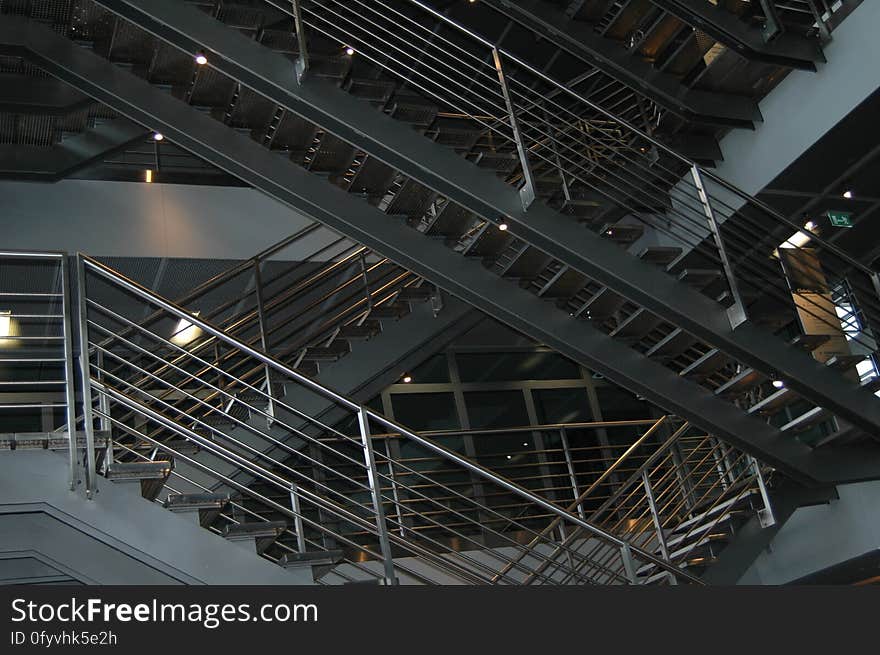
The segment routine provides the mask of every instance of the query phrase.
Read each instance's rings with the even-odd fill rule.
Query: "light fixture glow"
[[[157,132],[153,134],[153,140],[158,142],[164,140],[164,135],[161,133]]]
[[[852,190],[848,189],[846,190],[845,190],[843,194],[842,194],[845,199],[851,199],[854,197],[854,193]]]
[[[512,459],[512,455],[507,455],[507,459],[509,460]]]
[[[11,310],[2,310],[0,313],[0,338],[7,338],[12,336],[11,331],[12,322],[11,321]]]
[[[816,229],[817,228],[817,224],[811,220],[809,220],[805,223],[804,228],[811,231]]]
[[[772,386],[777,389],[782,389],[785,385],[783,381],[781,380],[773,380],[772,382]]]
[[[500,231],[504,231],[508,230],[508,224],[504,222],[498,224],[498,228]]]
[[[409,375],[405,375],[402,379],[404,383],[411,383],[412,381],[412,377]]]
[[[181,346],[185,346],[201,336],[202,332],[201,328],[192,324],[192,322],[185,318],[181,318],[178,322],[170,341],[176,345]],[[193,316],[198,316],[200,312],[195,312]]]
[[[152,183],[153,179],[153,171],[150,169],[146,169],[145,174],[145,182],[148,183]]]
[[[345,50],[345,54],[349,56],[353,56],[355,54],[355,50],[350,46],[346,46]]]
[[[196,54],[195,59],[196,64],[200,66],[207,64],[208,60],[205,54],[204,54],[200,52]]]

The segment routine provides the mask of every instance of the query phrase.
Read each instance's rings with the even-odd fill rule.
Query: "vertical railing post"
[[[391,549],[381,492],[381,484],[378,474],[369,425],[369,418],[364,408],[360,407],[358,411],[358,423],[361,436],[365,462],[375,515],[381,554],[383,558],[385,585],[396,585],[397,581]]]
[[[667,562],[671,564],[669,551],[660,516],[657,507],[656,502],[650,482],[650,478],[647,470],[642,471],[642,479],[646,497],[649,507],[657,537],[662,557]],[[677,585],[677,578],[672,572],[668,572],[669,581],[671,585]]]
[[[94,430],[92,403],[88,329],[86,291],[86,277],[83,257],[77,256],[77,281],[80,365],[84,430],[86,436],[85,477],[86,497],[91,500],[97,490]]]
[[[269,354],[266,319],[261,270],[261,259],[257,257],[254,260],[255,293],[256,297],[261,345],[264,353]],[[275,415],[275,397],[273,392],[272,375],[272,369],[268,364],[264,364],[264,370],[266,391],[268,398],[268,406],[267,413],[269,417],[267,420],[270,426]]]
[[[302,517],[301,505],[297,485],[291,482],[290,489],[291,508],[294,514],[294,527],[297,539],[297,548],[299,553],[305,553],[307,548],[304,531],[304,525]]]
[[[299,55],[295,64],[295,69],[297,81],[301,83],[309,67],[309,61],[308,50],[305,31],[305,25],[302,18],[302,13],[300,4],[300,0],[292,0],[292,6],[297,44]]]
[[[64,332],[64,355],[66,415],[69,443],[69,483],[71,491],[75,490],[77,483],[77,436],[75,378],[75,373],[73,347],[73,329],[71,295],[73,282],[70,276],[69,257],[65,252],[61,261],[61,279],[62,309]]]
[[[620,554],[625,574],[630,584],[638,584],[637,574],[632,554],[630,543],[624,542],[620,546]]]
[[[536,192],[533,173],[528,157],[528,152],[516,113],[514,101],[503,68],[500,54],[497,48],[493,47],[492,51],[493,59],[505,102],[515,143],[522,167],[524,183],[520,190],[520,195],[524,210],[528,208],[536,198]]]
[[[580,495],[576,474],[573,464],[567,434],[565,428],[560,428],[559,432],[565,460],[573,495],[575,502],[579,501]],[[577,507],[578,516],[582,519],[587,520],[582,502],[578,502]]]
[[[114,459],[113,441],[110,437],[111,424],[109,419],[110,413],[110,407],[109,400],[106,394],[100,393],[98,400],[100,413],[99,420],[100,431],[107,436],[107,443],[105,449],[105,456],[103,460],[102,468],[105,473],[110,467]],[[97,349],[96,354],[98,371],[97,376],[98,380],[103,383],[104,379],[104,352]]]
[[[362,280],[363,280],[365,297],[367,305],[367,312],[359,322],[362,325],[372,311],[373,307],[373,299],[368,277],[368,269],[366,261],[366,256],[364,252],[361,252],[359,259],[360,263]]]
[[[749,456],[750,462],[754,472],[756,480],[762,500],[763,508],[758,511],[758,516],[761,526],[765,528],[776,524],[775,517],[767,488],[759,462],[754,457]]]
[[[721,233],[720,228],[698,165],[694,164],[691,169],[692,176],[708,223],[709,229],[715,242],[719,257],[727,282],[733,304],[727,310],[728,320],[733,328],[747,320],[747,316],[734,273]]]

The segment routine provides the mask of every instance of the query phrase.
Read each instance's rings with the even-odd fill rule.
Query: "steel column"
[[[297,548],[299,553],[306,553],[307,547],[304,531],[304,524],[302,518],[302,512],[298,489],[296,484],[292,482],[290,490],[291,507],[295,515],[294,520],[294,528],[296,532],[297,542]]]
[[[662,557],[665,561],[670,562],[670,555],[660,516],[658,512],[654,495],[651,486],[648,471],[644,470],[642,473],[642,480],[652,519],[655,528]],[[670,572],[668,576],[671,585],[677,585],[677,578]]]

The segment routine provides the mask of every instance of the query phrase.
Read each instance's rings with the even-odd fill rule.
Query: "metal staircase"
[[[319,584],[364,582],[419,584],[695,584],[739,523],[755,516],[773,523],[765,482],[768,467],[673,418],[501,429],[510,442],[502,452],[481,452],[473,460],[441,445],[461,432],[416,434],[343,397],[184,308],[150,292],[93,259],[79,255],[76,304],[61,277],[67,264],[62,254],[4,253],[2,270],[7,278],[38,286],[44,278],[52,292],[17,289],[6,296],[57,304],[62,314],[26,315],[17,309],[13,318],[65,324],[60,343],[69,343],[74,321],[79,327],[82,378],[88,390],[78,418],[74,402],[64,416],[79,428],[76,443],[63,439],[65,425],[50,435],[15,435],[18,448],[68,448],[74,484],[82,475],[87,497],[93,497],[102,476],[114,484],[140,484],[141,495],[173,512],[190,515],[201,526],[288,569],[308,569]],[[345,418],[332,424],[310,415],[288,401],[288,395],[302,402],[307,393],[331,401]],[[184,296],[194,302],[253,263],[239,265]],[[578,445],[575,434],[603,429],[611,443],[603,447]],[[283,391],[269,394],[265,384],[267,366]],[[12,384],[18,393],[34,394],[27,379]],[[187,321],[190,338],[181,341],[181,321]],[[248,310],[244,306],[230,325],[238,326]],[[319,271],[333,263],[300,264]],[[14,327],[12,337],[37,336]],[[69,374],[62,383],[73,394],[73,378]],[[519,448],[524,438],[541,448]]]
[[[797,417],[838,417],[828,425],[855,441],[877,430],[877,399],[840,374],[876,355],[870,325],[876,324],[876,276],[808,228],[793,223],[723,182],[604,108],[570,90],[422,4],[409,1],[407,12],[359,3],[305,5],[299,36],[312,41],[311,62],[338,62],[340,44],[347,44],[381,84],[357,85],[351,66],[328,68],[318,63],[301,87],[259,82],[248,59],[266,47],[245,45],[186,8],[170,3],[104,2],[121,15],[187,50],[191,33],[219,55],[212,62],[212,80],[243,80],[236,88],[234,114],[246,94],[250,104],[268,101],[306,117],[292,124],[289,139],[299,139],[297,129],[311,130],[311,147],[284,146],[286,155],[314,173],[337,171],[335,182],[429,235],[435,234],[454,251],[476,258],[580,318],[581,338],[601,343],[608,334],[623,348],[603,348],[604,358],[559,338],[560,332],[516,322],[516,326],[599,370],[615,361],[609,376],[634,389],[638,369],[661,372],[647,363],[649,358],[689,384],[664,386],[681,390],[664,396],[657,388],[636,390],[768,458],[788,472],[809,479],[839,480],[846,473],[811,470],[794,462],[810,451],[786,444],[805,423]],[[420,257],[403,246],[417,243],[390,226],[384,232],[354,224],[337,213],[339,198],[299,187],[294,197],[265,182],[252,169],[235,168],[260,188],[300,207],[308,206],[319,219],[383,250],[407,267],[488,308],[483,288],[471,283],[448,257]],[[823,368],[802,351],[814,349],[799,341],[786,347],[805,319],[839,330],[841,302],[821,303],[798,281],[797,265],[834,286],[846,282],[866,322],[850,339],[858,349]],[[764,439],[755,437],[754,424],[712,423],[718,412],[699,409],[700,386],[725,404],[730,398],[746,409],[771,392],[764,380],[781,380],[798,414]],[[323,103],[342,94],[321,83],[325,77],[346,81],[348,91],[368,93],[371,103],[518,187],[527,202],[534,194],[557,212],[535,202],[526,211],[513,205],[509,189],[417,138],[365,112],[330,111]],[[209,160],[231,170],[233,159],[258,156],[238,141],[227,154],[192,122],[179,137]],[[667,244],[640,246],[628,255],[617,250],[631,244],[646,226],[667,239]],[[173,135],[174,122],[159,117],[166,103],[150,104],[151,119]],[[469,126],[471,136],[462,137],[461,123],[446,132],[446,116],[451,110]],[[93,78],[89,89],[106,101],[130,108],[125,98],[107,96]],[[48,66],[65,80],[84,83],[71,66]],[[360,187],[349,182],[369,165],[380,173]],[[437,38],[411,17],[412,12],[441,26]],[[740,395],[732,396],[727,382],[749,370],[757,375],[738,378]],[[165,11],[179,18],[160,28],[154,18]],[[368,34],[354,29],[357,18],[377,26]],[[136,30],[133,23],[118,18],[113,29]],[[314,129],[307,120],[319,118],[333,130]],[[405,29],[410,51],[401,47],[401,29]],[[851,479],[864,479],[874,473],[853,471]],[[285,167],[276,167],[275,176],[294,175]],[[621,362],[635,356],[633,367],[623,370]],[[430,167],[442,165],[445,181]],[[796,253],[795,269],[784,251]],[[484,55],[494,52],[500,57],[487,63]],[[288,12],[288,6],[257,10]],[[288,40],[289,52],[304,50]],[[575,218],[597,231],[582,230]],[[330,24],[328,15],[346,18]],[[866,461],[860,453],[847,461]]]
[[[89,391],[83,410],[88,471],[101,471],[112,481],[141,481],[144,497],[164,503],[169,510],[192,513],[203,526],[286,567],[312,567],[316,578],[333,582],[380,580],[385,584],[416,583],[519,584],[527,580],[556,584],[566,576],[572,583],[642,583],[637,571],[653,564],[679,582],[698,582],[697,578],[651,552],[595,525],[556,503],[425,437],[400,426],[336,393],[89,258],[79,256],[79,289],[83,351],[90,354],[80,362]],[[333,401],[357,427],[355,436],[314,418],[259,389],[232,371],[261,371],[267,366],[291,384]],[[165,336],[179,320],[188,320],[216,345],[213,357],[198,356],[199,344],[177,345]],[[442,474],[425,468],[415,459],[394,457],[388,444],[394,439],[413,444],[442,460]],[[218,481],[223,489],[208,489],[176,470],[181,461]],[[309,444],[309,449],[292,448],[270,434],[269,425],[280,427]],[[222,463],[231,463],[249,473],[254,482],[245,485],[219,472]],[[91,441],[96,429],[113,435],[101,450]],[[145,358],[154,360],[150,386],[142,383],[148,367],[136,364]],[[249,439],[230,434],[222,425],[232,423],[248,431]],[[661,418],[639,440],[644,444],[667,420]],[[107,286],[118,292],[111,306],[96,298],[107,298]],[[284,459],[267,454],[266,443],[285,453]],[[149,307],[153,329],[138,321]],[[87,474],[86,485],[93,492],[98,479]],[[551,575],[538,570],[541,563],[554,567]],[[587,551],[601,546],[601,560]],[[195,458],[193,449],[210,455],[206,458]],[[563,535],[580,534],[565,544]]]
[[[266,191],[317,216],[486,309],[553,346],[705,427],[766,457],[791,474],[814,480],[866,479],[871,471],[816,470],[805,464],[808,452],[792,438],[800,421],[756,432],[756,421],[736,421],[725,396],[716,393],[718,376],[703,373],[723,361],[719,374],[730,379],[750,369],[767,379],[779,378],[801,415],[837,417],[838,433],[860,438],[877,430],[877,400],[833,369],[842,362],[854,367],[856,360],[842,356],[825,369],[785,342],[805,315],[833,329],[841,303],[820,304],[802,287],[779,251],[794,250],[832,285],[847,282],[866,322],[857,336],[861,360],[875,355],[870,329],[877,306],[874,272],[861,267],[805,226],[794,225],[599,106],[418,2],[407,2],[408,10],[441,26],[434,38],[407,13],[362,3],[305,5],[300,34],[316,65],[302,85],[260,82],[250,66],[257,52],[280,65],[263,46],[238,41],[228,30],[176,3],[109,3],[117,12],[187,50],[194,36],[218,55],[202,79],[237,88],[233,110],[265,102],[307,118],[291,125],[292,136],[301,124],[314,133],[304,150],[292,144],[284,153],[314,174],[326,173],[344,159],[353,176],[369,161],[398,172],[376,176],[390,186],[343,186],[396,216],[402,207],[413,226],[442,224],[444,243],[491,266],[504,252],[502,267],[519,281],[547,277],[536,289],[560,302],[574,300],[581,345],[553,312],[552,329],[522,320],[523,296],[507,291],[490,299],[490,278],[478,274],[427,245],[420,248],[395,225],[380,228],[374,215],[309,184],[281,159],[269,174],[254,148],[239,141],[224,149],[204,122],[138,89],[137,111],[129,98],[108,94],[102,77],[77,72],[79,56],[66,57],[63,65],[41,50],[41,62],[56,75],[85,87],[105,101],[150,121],[222,167],[233,170]],[[354,92],[352,62],[338,54],[341,44],[350,44],[366,71],[394,88],[388,100],[371,85],[371,103],[441,142],[452,141],[466,158],[490,169],[561,212],[548,211],[540,202],[520,210],[509,188],[416,137],[343,102],[326,103],[345,95],[321,82],[321,77],[342,80]],[[643,247],[629,256],[619,252],[615,239],[625,245],[644,224],[679,244]],[[442,120],[452,111],[477,133],[478,150],[462,151],[461,128],[445,133]],[[118,18],[111,29],[127,30],[167,53],[167,46],[137,31],[132,23]],[[590,207],[600,210],[586,223],[600,230],[594,234],[561,215],[580,216]],[[368,34],[354,31],[355,16],[383,27]],[[167,10],[179,18],[161,29],[152,17]],[[664,277],[652,262],[663,262],[678,247],[682,257],[659,265],[672,275]],[[304,51],[291,40],[295,26],[291,20],[286,52]],[[407,27],[408,51],[391,26]],[[770,386],[751,385],[751,396],[766,397]],[[100,51],[105,41],[95,26],[92,44]],[[861,450],[846,460],[871,466]],[[747,408],[756,403],[747,394],[733,399]],[[340,11],[348,18],[329,25],[327,16]],[[637,385],[651,371],[651,389]],[[707,404],[703,389],[720,402]],[[357,222],[339,212],[359,212]],[[771,329],[784,335],[784,340],[770,338]],[[328,130],[308,123],[318,117]],[[383,55],[393,45],[398,58]]]

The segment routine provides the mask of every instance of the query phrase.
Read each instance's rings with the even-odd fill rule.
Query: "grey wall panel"
[[[0,457],[0,551],[36,550],[99,583],[108,584],[265,584],[269,585],[312,584],[310,573],[303,571],[288,571],[199,527],[190,516],[174,514],[141,498],[138,484],[114,484],[104,480],[94,501],[87,501],[82,494],[67,489],[66,457],[50,452],[5,452]]]
[[[867,482],[838,487],[839,499],[828,504],[798,509],[772,540],[770,548],[759,556],[739,581],[739,584],[783,584],[880,548],[880,482]]]
[[[6,181],[0,183],[0,218],[2,222],[4,247],[12,249],[28,249],[81,251],[93,256],[246,259],[312,222],[301,215],[263,194],[247,188],[198,186],[76,180],[66,180],[53,184]],[[284,258],[296,260],[295,252],[287,251]]]

